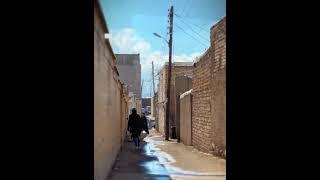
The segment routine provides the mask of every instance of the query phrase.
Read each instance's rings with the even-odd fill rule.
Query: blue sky
[[[166,43],[161,39],[152,34],[155,32],[168,39],[168,10],[172,4],[174,7],[174,12],[178,16],[174,16],[173,43],[173,62],[182,61],[193,61],[196,57],[201,55],[210,45],[210,37],[209,32],[211,27],[226,14],[226,4],[225,0],[100,0],[100,1],[110,32],[111,45],[115,53],[140,53],[142,70],[141,77],[144,83],[142,94],[143,97],[149,97],[152,90],[151,62],[154,61],[156,71],[160,70],[161,66],[168,60],[168,48]],[[158,82],[156,76],[156,87]]]

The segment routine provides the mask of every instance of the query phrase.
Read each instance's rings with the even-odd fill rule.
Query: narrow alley
[[[150,3],[142,3],[126,0],[122,3],[94,0],[94,176],[94,180],[157,179],[204,179],[219,180],[226,179],[226,160],[227,154],[226,139],[226,19],[223,0],[212,3],[196,3],[204,7],[219,7],[222,11],[214,15],[206,14],[202,11],[193,10],[194,15],[202,16],[203,23],[207,25],[200,27],[203,31],[195,32],[205,39],[206,43],[186,38],[190,34],[183,31],[191,26],[198,27],[189,21],[196,21],[192,18],[186,18],[180,10],[185,5],[182,1],[175,4],[169,1],[155,0]],[[140,23],[128,27],[127,21],[132,21],[131,17],[136,17],[135,21]],[[135,142],[128,142],[131,137]],[[167,46],[167,50],[160,48]],[[139,138],[141,143],[139,148]]]
[[[122,179],[130,179],[134,180],[147,179],[163,180],[172,179],[201,179],[222,180],[226,179],[226,163],[225,159],[219,158],[209,154],[202,153],[190,146],[186,146],[180,143],[173,141],[164,141],[164,137],[153,129],[148,136],[145,132],[141,138],[145,137],[142,143],[142,147],[140,150],[136,150],[132,142],[125,142],[116,160],[116,162],[111,172],[109,179],[113,180]]]

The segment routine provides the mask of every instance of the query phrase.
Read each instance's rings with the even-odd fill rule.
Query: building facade
[[[142,91],[141,84],[141,72],[140,55],[138,54],[115,54],[117,60],[116,61],[116,65],[120,74],[120,80],[128,86],[129,91],[133,92],[137,98],[141,99],[141,89]]]
[[[151,98],[145,97],[147,98],[142,98],[142,107],[145,108],[148,106],[151,106]]]
[[[169,123],[170,134],[172,134],[171,129],[172,131],[171,127],[175,127],[176,125],[175,119],[176,115],[176,104],[175,85],[175,81],[177,77],[184,76],[192,77],[193,71],[193,63],[191,62],[176,62],[172,63],[172,68],[170,97],[170,108]],[[167,92],[167,88],[168,68],[168,64],[166,63],[161,69],[159,74],[160,78],[158,91],[157,96],[158,96],[157,105],[157,116],[156,121],[158,125],[157,129],[161,134],[165,135],[166,104]]]

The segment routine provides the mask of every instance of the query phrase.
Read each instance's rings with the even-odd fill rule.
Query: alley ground
[[[168,180],[170,179],[175,180],[181,179],[226,180],[226,160],[210,155],[199,152],[192,147],[183,145],[184,144],[171,141],[164,141],[164,137],[163,137],[153,129],[148,137],[144,132],[142,136],[142,149],[136,151],[132,142],[125,142],[122,149],[117,158],[116,162],[110,175],[109,179],[114,180],[123,180],[127,179],[134,180],[148,179],[159,180]]]

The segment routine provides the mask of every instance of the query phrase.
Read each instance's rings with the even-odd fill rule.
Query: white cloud
[[[140,53],[141,73],[141,77],[144,81],[144,85],[142,95],[145,96],[149,96],[152,89],[152,67],[151,63],[153,60],[154,64],[155,75],[160,69],[164,64],[164,63],[168,61],[168,52],[161,51],[152,49],[151,43],[142,38],[134,29],[130,28],[126,28],[119,30],[111,30],[110,37],[111,44],[115,53]],[[173,54],[173,62],[180,62],[185,61],[190,62],[194,61],[196,57],[200,56],[203,53],[199,52],[195,52],[190,54]],[[157,78],[155,84],[157,87]]]
[[[195,58],[199,57],[202,53],[200,52],[193,52],[195,53],[188,54],[174,55],[173,60],[175,62],[192,62],[196,59]]]
[[[111,38],[110,36],[111,43],[117,52],[122,53],[143,53],[149,51],[151,46],[149,42],[145,41],[143,38],[138,35],[134,29],[130,28],[125,28],[118,31],[111,31]]]
[[[133,47],[132,47],[134,52],[141,52],[148,51],[150,48],[151,47],[149,43],[144,41],[139,41],[135,43]]]

